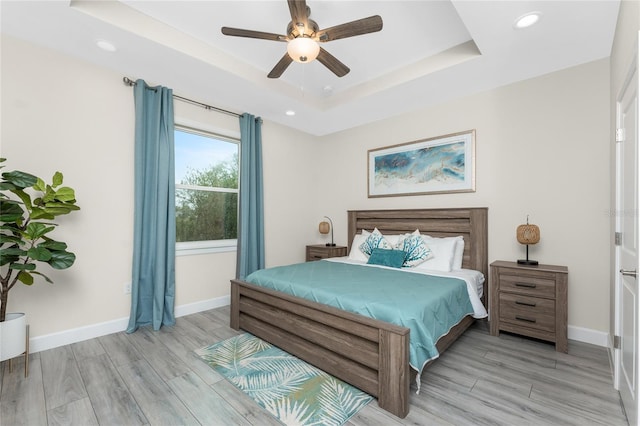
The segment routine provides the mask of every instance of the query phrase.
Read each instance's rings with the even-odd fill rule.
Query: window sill
[[[216,253],[233,252],[237,251],[237,240],[221,240],[219,241],[210,241],[188,242],[184,242],[176,243],[176,257],[181,256],[198,255],[203,254]]]

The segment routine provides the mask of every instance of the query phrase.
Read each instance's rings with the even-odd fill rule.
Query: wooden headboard
[[[463,268],[481,271],[485,277],[484,289],[482,301],[485,306],[488,292],[489,271],[488,262],[488,208],[444,208],[442,209],[413,209],[391,210],[348,210],[348,250],[350,250],[353,237],[364,229],[370,231],[377,227],[381,233],[390,235],[395,234],[409,233],[418,229],[421,234],[428,234],[435,237],[463,236],[465,243],[463,262]]]

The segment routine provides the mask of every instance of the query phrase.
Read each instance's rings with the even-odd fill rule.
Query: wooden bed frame
[[[348,312],[339,309],[250,284],[239,280],[231,280],[231,328],[245,330],[261,338],[376,397],[381,408],[401,418],[408,414],[411,371],[409,364],[409,329]],[[449,209],[361,210],[348,212],[348,233],[349,249],[354,236],[363,229],[372,230],[375,226],[386,235],[414,232],[418,228],[421,233],[436,236],[463,236],[466,241],[462,267],[481,271],[486,276],[482,301],[486,305],[488,274],[487,239],[487,208],[453,208]],[[473,316],[468,316],[435,344],[441,353],[474,322]]]

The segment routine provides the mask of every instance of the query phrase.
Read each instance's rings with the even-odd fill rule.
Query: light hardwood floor
[[[228,328],[228,306],[179,318],[176,325],[157,332],[142,328],[134,334],[118,333],[30,355],[30,376],[24,379],[21,361],[15,360],[12,373],[6,361],[0,370],[0,425],[183,425],[279,425],[274,419],[195,356],[193,350],[238,334]],[[349,425],[583,425],[588,424],[627,425],[618,394],[613,388],[607,351],[603,348],[570,341],[568,354],[557,353],[552,345],[505,334],[498,338],[489,336],[487,323],[482,321],[475,324],[434,363],[424,373],[419,396],[412,392],[411,410],[407,418],[401,420],[381,410],[372,402],[349,421]]]

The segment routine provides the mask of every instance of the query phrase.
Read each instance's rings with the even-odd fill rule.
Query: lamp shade
[[[305,63],[310,62],[316,59],[320,51],[320,47],[318,43],[312,39],[307,37],[298,37],[288,42],[287,51],[290,57],[295,61],[301,63]]]
[[[328,222],[324,221],[319,223],[319,232],[322,234],[328,234],[330,230],[330,225]]]
[[[525,244],[530,245],[537,244],[540,240],[540,231],[537,225],[527,223],[517,226],[517,241],[521,244]]]

